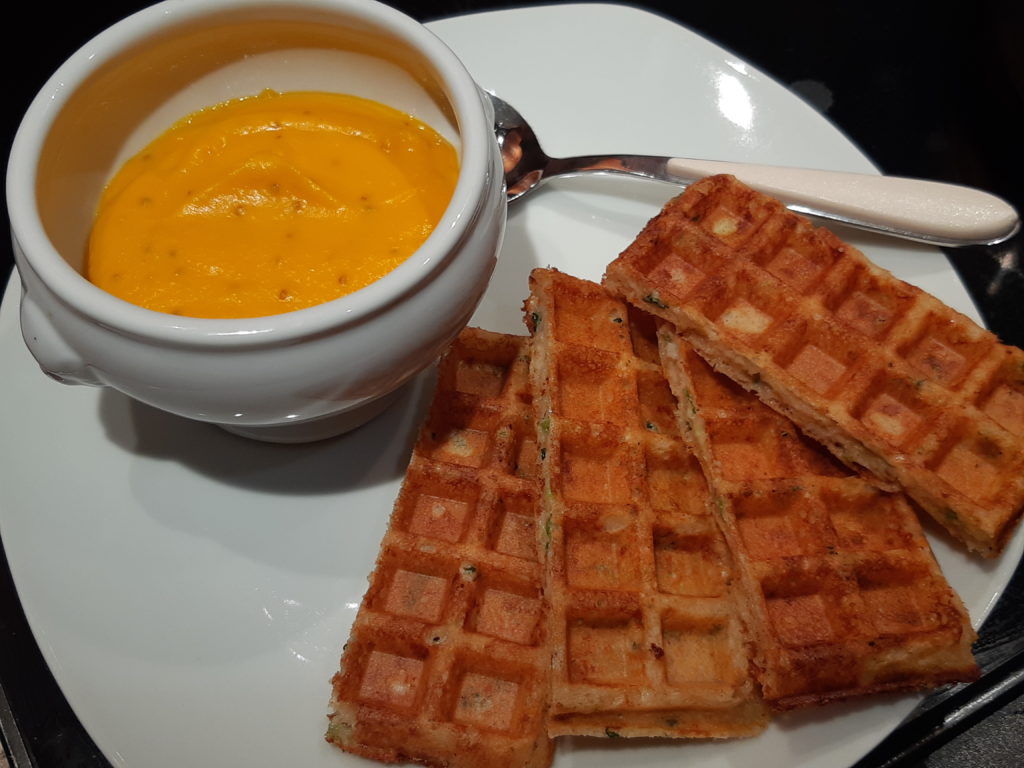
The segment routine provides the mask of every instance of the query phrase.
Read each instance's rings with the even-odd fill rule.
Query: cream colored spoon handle
[[[666,158],[665,171],[681,183],[687,183],[708,175],[731,174],[749,186],[779,199],[793,210],[908,239],[948,246],[994,244],[1006,240],[1017,232],[1021,223],[1015,209],[999,197],[974,188],[939,182],[900,177],[675,158]]]

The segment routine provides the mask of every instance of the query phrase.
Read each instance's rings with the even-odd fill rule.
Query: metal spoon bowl
[[[508,201],[519,199],[553,177],[598,173],[634,176],[685,186],[705,176],[729,173],[753,188],[776,197],[794,211],[868,231],[941,246],[993,245],[1011,238],[1020,228],[1018,212],[1003,199],[981,190],[954,184],[900,177],[644,155],[589,155],[561,158],[547,156],[531,126],[516,109],[493,93],[488,93],[494,109],[495,134],[503,157]]]

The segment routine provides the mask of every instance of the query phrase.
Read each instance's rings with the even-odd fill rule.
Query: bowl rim
[[[225,346],[280,343],[336,331],[339,327],[359,323],[380,312],[435,275],[436,271],[447,263],[467,237],[483,203],[494,173],[491,160],[497,149],[482,92],[455,53],[430,30],[405,13],[375,0],[161,0],[103,29],[64,61],[37,93],[22,118],[11,147],[6,183],[7,205],[17,265],[27,267],[56,299],[88,320],[121,333],[174,345]],[[438,226],[407,260],[375,282],[355,292],[315,306],[274,315],[227,319],[178,316],[147,309],[106,293],[69,264],[51,242],[40,217],[36,197],[37,163],[53,123],[75,90],[108,61],[152,35],[170,30],[191,28],[197,20],[251,11],[291,14],[311,9],[343,17],[356,17],[405,42],[432,66],[453,112],[461,140],[461,161],[456,187]]]

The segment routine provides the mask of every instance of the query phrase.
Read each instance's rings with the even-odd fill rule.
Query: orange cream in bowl
[[[43,372],[64,383],[103,386],[165,411],[264,441],[299,442],[334,436],[363,424],[399,397],[404,385],[433,363],[472,316],[494,272],[507,214],[502,170],[489,103],[455,54],[428,29],[394,8],[369,0],[168,0],[140,11],[104,31],[68,59],[34,98],[15,137],[8,165],[8,206],[21,291],[22,336]]]
[[[460,168],[454,147],[427,124],[386,105],[346,94],[266,91],[256,96],[233,100],[198,111],[181,120],[125,163],[104,191],[88,246],[87,276],[94,284],[125,300],[161,312],[205,318],[255,317],[306,308],[346,295],[372,283],[406,260],[433,230],[451,199]]]

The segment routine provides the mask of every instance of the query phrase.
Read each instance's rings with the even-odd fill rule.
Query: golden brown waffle
[[[879,691],[923,688],[976,678],[979,673],[970,648],[976,637],[961,601],[944,578],[905,495],[880,491],[833,459],[825,449],[802,436],[793,424],[725,377],[716,373],[679,337],[670,323],[660,324],[659,339],[665,371],[679,402],[683,433],[690,438],[705,470],[743,588],[746,621],[755,640],[758,677],[765,697],[776,709],[787,709]]]
[[[434,400],[416,445],[376,563],[333,684],[327,740],[347,751],[385,762],[415,761],[433,766],[490,768],[550,765],[553,746],[544,729],[550,662],[542,587],[541,552],[537,535],[538,502],[537,451],[528,381],[528,339],[466,328],[441,362]]]
[[[652,318],[609,296],[600,286],[550,270],[534,270],[530,279],[532,293],[526,305],[527,322],[534,334],[531,371],[539,428],[545,542],[548,548],[545,592],[549,605],[549,635],[552,651],[551,707],[548,728],[550,735],[706,737],[714,738],[753,735],[766,726],[767,709],[756,693],[750,672],[747,641],[737,617],[729,554],[707,505],[707,489],[700,468],[678,433],[674,400],[660,368]]]
[[[852,466],[863,466],[893,487],[899,486],[969,548],[993,557],[1003,548],[1024,507],[1024,351],[1004,345],[973,321],[868,261],[859,251],[727,175],[702,179],[669,203],[607,269],[604,282],[608,289],[671,322],[712,365],[755,393]]]

